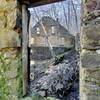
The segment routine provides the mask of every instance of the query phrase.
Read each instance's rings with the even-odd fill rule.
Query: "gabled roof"
[[[64,36],[62,35],[67,36],[69,35],[70,37],[71,35],[68,30],[59,23],[59,22],[48,16],[45,16],[41,18],[32,29],[32,32],[33,34],[36,33],[36,29],[37,27],[41,27],[40,21],[42,21],[43,25],[47,27],[51,28],[51,26],[57,26],[59,30],[58,33],[59,35]]]
[[[40,22],[41,20],[44,26],[49,26],[47,27],[51,26],[54,26],[60,23],[56,21],[55,20],[48,16],[44,16],[35,24],[37,25],[34,25],[39,27],[40,26]]]

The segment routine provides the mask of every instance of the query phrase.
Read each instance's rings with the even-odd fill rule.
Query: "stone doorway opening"
[[[79,100],[79,52],[76,50],[79,50],[79,45],[76,46],[76,39],[78,39],[77,41],[79,44],[79,34],[75,34],[80,32],[80,20],[77,19],[80,18],[81,14],[77,14],[77,12],[81,10],[80,6],[81,2],[78,4],[72,1],[69,1],[65,0],[65,1],[44,5],[36,7],[33,7],[29,8],[30,13],[29,30],[29,37],[30,57],[30,71],[29,76],[30,78],[29,83],[30,81],[29,90],[29,94],[32,95],[36,94],[41,96],[44,97],[52,97],[56,99],[58,98],[59,99],[64,100],[69,98],[72,99]],[[55,56],[60,59],[55,60],[52,58]],[[52,52],[50,49],[53,49],[53,54]],[[74,23],[74,25],[71,24]]]

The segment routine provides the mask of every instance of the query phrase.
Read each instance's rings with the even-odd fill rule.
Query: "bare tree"
[[[67,17],[66,13],[67,15],[65,7],[62,1],[61,5],[63,9],[65,20],[66,24],[66,28],[68,28],[68,25]]]
[[[68,30],[70,30],[70,1],[68,1]]]
[[[58,15],[57,9],[55,4],[54,4],[51,6],[52,8],[53,15],[55,19],[56,20],[59,18]]]
[[[73,1],[71,0],[71,2],[75,15],[76,27],[78,33],[78,21],[77,14]]]

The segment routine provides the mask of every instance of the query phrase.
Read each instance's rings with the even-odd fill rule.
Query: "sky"
[[[59,23],[63,26],[70,31],[71,34],[75,35],[75,34],[80,32],[81,16],[81,0],[73,0],[74,6],[76,10],[77,17],[78,23],[77,22],[78,26],[78,28],[77,30],[75,16],[75,12],[74,12],[72,4],[70,2],[72,1],[70,0],[65,0],[65,1],[54,3],[45,5],[32,8],[29,9],[31,14],[31,21],[32,19],[31,24],[31,26],[34,27],[34,25],[35,25],[37,21],[37,17],[34,12],[34,8],[36,12],[39,17],[40,20],[43,16],[47,16],[51,17],[56,20],[59,19]],[[67,17],[67,23],[69,19],[70,20],[69,24],[69,28],[68,29],[68,25],[66,25],[66,19]],[[66,18],[65,19],[64,10],[65,8]],[[68,5],[70,8],[69,7],[70,11],[70,12],[67,11],[69,11],[68,9]],[[69,14],[68,16],[68,12]],[[70,7],[69,5],[70,4]],[[64,6],[64,9],[63,8]]]

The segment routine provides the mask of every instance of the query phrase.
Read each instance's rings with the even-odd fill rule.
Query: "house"
[[[35,58],[39,60],[43,59],[42,60],[44,59],[42,58],[47,59],[51,58],[51,54],[49,48],[48,42],[46,38],[46,36],[43,30],[43,28],[40,21],[42,21],[42,22],[44,26],[48,36],[48,40],[49,40],[56,54],[60,54],[64,52],[68,49],[74,48],[74,40],[75,40],[73,35],[70,34],[67,29],[62,26],[59,22],[49,17],[45,16],[40,19],[32,29],[32,37],[31,35],[32,39],[31,37],[32,41],[31,46],[31,51],[33,50],[34,53],[32,53],[38,55],[33,57],[37,57]],[[34,50],[32,49],[33,47],[34,49]]]

